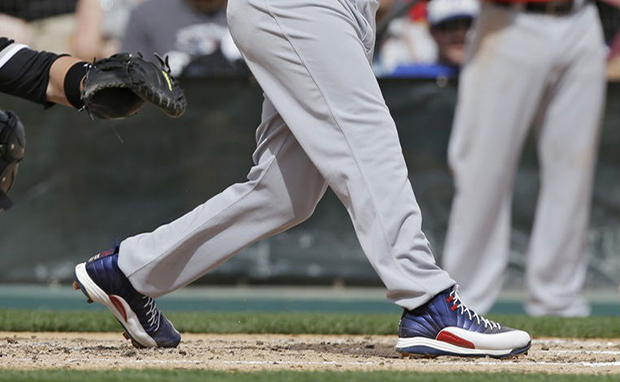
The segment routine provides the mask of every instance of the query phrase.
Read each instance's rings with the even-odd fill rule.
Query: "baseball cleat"
[[[79,284],[75,281],[73,281],[72,285],[75,291],[76,290],[80,290]],[[92,304],[93,302],[93,300],[89,297],[88,296],[87,302],[88,304]]]
[[[79,289],[86,295],[89,303],[94,301],[102,304],[109,309],[125,330],[124,336],[132,341],[133,345],[138,348],[151,347],[176,347],[180,341],[180,335],[171,322],[157,308],[152,298],[141,294],[135,290],[127,278],[118,267],[119,244],[112,249],[98,254],[87,261],[76,265],[74,275],[75,281],[73,285],[75,289]]]
[[[485,318],[465,307],[458,294],[458,287],[454,286],[440,293],[424,305],[411,311],[405,310],[401,318],[399,326],[399,337],[395,349],[405,357],[415,358],[420,357],[454,356],[475,357],[511,358],[527,352],[531,345],[531,338],[527,332],[506,327]]]

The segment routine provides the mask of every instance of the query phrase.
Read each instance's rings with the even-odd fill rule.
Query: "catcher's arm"
[[[50,69],[59,56],[53,53],[45,52],[38,52],[30,49],[25,45],[17,43],[12,40],[0,37],[0,92],[9,94],[48,106],[52,104],[47,99],[47,89],[50,78]]]
[[[158,57],[158,63],[153,63],[129,54],[119,54],[90,64],[67,55],[59,55],[48,52],[37,52],[6,38],[0,38],[0,92],[17,96],[49,107],[56,103],[74,107],[80,110],[85,108],[91,116],[106,119],[123,118],[133,115],[147,102],[154,104],[173,117],[179,117],[184,113],[187,103],[185,97],[176,80],[171,76],[167,62]]]
[[[81,62],[79,59],[66,55],[59,55],[49,52],[32,50],[28,46],[17,43],[7,38],[0,37],[0,91],[12,95],[45,105],[49,107],[56,103],[75,107],[79,109],[84,106],[80,99],[81,95],[81,82],[86,73],[86,68],[76,72],[73,68]],[[73,103],[70,95],[74,95]]]
[[[79,63],[83,63],[84,62],[72,56],[63,56],[56,59],[51,66],[49,72],[49,80],[46,92],[46,98],[48,102],[62,104],[66,106],[72,106],[67,97],[65,87],[65,78],[70,68]],[[81,92],[81,87],[83,76],[76,83],[71,85],[78,87],[76,90],[79,95]],[[72,84],[66,84],[69,86]]]

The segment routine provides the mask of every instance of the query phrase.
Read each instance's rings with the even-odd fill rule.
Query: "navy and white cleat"
[[[531,345],[531,338],[527,332],[506,327],[490,320],[486,319],[464,306],[458,294],[458,287],[454,286],[440,293],[424,305],[412,311],[405,310],[401,318],[399,326],[399,338],[395,349],[405,357],[419,357],[454,356],[477,357],[510,358],[527,352]]]
[[[168,319],[157,308],[152,298],[141,294],[135,290],[127,278],[118,267],[119,244],[109,251],[102,252],[83,263],[78,264],[75,268],[73,285],[75,289],[79,289],[86,295],[89,303],[94,301],[105,305],[113,314],[125,330],[124,336],[132,341],[133,345],[138,348],[151,347],[176,347],[179,343],[181,338],[179,333]]]

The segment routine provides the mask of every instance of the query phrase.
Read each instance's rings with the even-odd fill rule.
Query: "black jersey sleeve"
[[[0,92],[6,93],[48,106],[52,104],[46,100],[46,93],[49,80],[49,71],[52,64],[60,56],[56,54],[47,52],[38,52],[30,49],[26,46],[15,42],[6,38],[0,38]]]

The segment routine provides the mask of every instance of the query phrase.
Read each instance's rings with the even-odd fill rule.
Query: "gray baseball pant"
[[[295,226],[309,217],[329,185],[348,211],[363,251],[387,288],[387,298],[403,308],[414,309],[455,283],[436,263],[421,228],[421,214],[410,184],[395,124],[386,106],[370,64],[374,43],[374,16],[379,3],[375,0],[230,0],[228,7],[228,20],[232,36],[265,93],[262,121],[256,132],[257,144],[247,182],[233,185],[182,217],[151,232],[128,238],[121,243],[119,265],[137,291],[153,297],[158,297],[188,284],[215,268],[246,246]]]
[[[485,313],[491,308],[501,289],[504,272],[508,262],[512,190],[522,147],[530,128],[536,129],[540,167],[541,184],[526,266],[527,312],[532,315],[553,315],[580,316],[589,314],[589,306],[580,295],[587,270],[587,255],[584,248],[605,91],[604,46],[601,27],[595,6],[590,3],[569,16],[550,16],[509,9],[484,2],[468,48],[468,59],[461,75],[456,116],[449,147],[449,161],[454,172],[456,192],[451,213],[444,254],[444,266],[461,286],[460,294],[466,304],[479,313]]]

